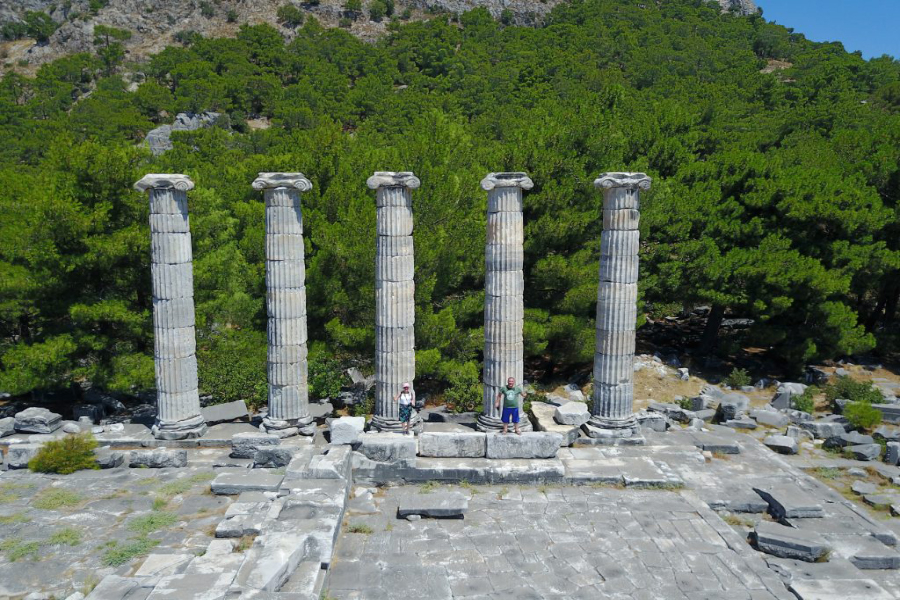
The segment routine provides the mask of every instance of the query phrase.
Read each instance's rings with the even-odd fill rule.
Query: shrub
[[[500,20],[503,25],[511,25],[514,20],[514,15],[512,11],[508,9],[504,9],[501,13]]]
[[[25,14],[25,23],[27,27],[27,34],[31,37],[35,38],[38,42],[43,43],[48,41],[50,36],[55,32],[58,26],[48,14],[38,11],[27,11]]]
[[[818,388],[811,386],[805,390],[803,394],[792,398],[791,400],[793,408],[796,410],[810,414],[814,413],[815,405],[814,396],[819,392]]]
[[[314,350],[309,354],[308,374],[311,396],[317,399],[338,397],[344,382],[344,375],[341,363],[319,351]]]
[[[351,19],[346,17],[342,17],[339,21],[339,27],[343,28],[348,29],[350,28],[352,24],[352,20]]]
[[[369,15],[371,20],[376,22],[380,22],[386,14],[386,8],[383,3],[379,0],[375,0],[369,4]]]
[[[37,454],[28,464],[29,469],[36,472],[46,473],[69,474],[79,470],[100,468],[95,462],[94,451],[98,442],[88,433],[66,436],[65,438],[48,442],[41,447]]]
[[[751,383],[751,377],[745,369],[738,368],[734,368],[726,378],[725,383],[731,387],[736,389],[745,386],[749,386]]]
[[[276,14],[277,20],[285,26],[291,28],[297,27],[303,24],[305,15],[301,10],[292,4],[284,4],[278,8]]]
[[[346,0],[344,6],[344,10],[351,13],[357,13],[361,12],[362,8],[362,0]]]
[[[852,402],[845,407],[843,414],[854,428],[870,430],[881,422],[882,418],[881,412],[869,403],[864,402]]]
[[[212,6],[210,2],[204,0],[200,2],[200,9],[201,15],[207,18],[212,18],[215,14],[215,10],[213,6]]]
[[[204,393],[213,395],[215,404],[242,400],[253,410],[267,403],[267,380],[266,369],[267,357],[265,333],[248,330],[232,330],[222,334],[213,336],[200,344],[198,350],[198,371],[200,388]]]
[[[412,11],[410,7],[406,7],[401,14],[400,17],[403,20],[408,20],[410,19],[412,15]]]
[[[353,405],[350,411],[353,416],[362,416],[364,417],[374,413],[374,396],[370,391],[363,402]]]
[[[10,21],[3,24],[0,28],[0,35],[6,40],[15,40],[20,39],[28,35],[28,26],[23,22]]]
[[[883,401],[883,397],[879,391],[869,382],[862,382],[854,380],[849,377],[839,377],[835,382],[826,386],[825,391],[826,399],[835,412],[837,412],[835,402],[838,399],[844,399],[854,402],[878,403]]]
[[[237,22],[238,18],[238,13],[233,9],[232,9],[227,12],[226,19],[227,23],[233,23]]]
[[[482,409],[483,401],[483,386],[481,382],[480,371],[477,363],[470,361],[463,363],[452,361],[447,361],[442,365],[443,377],[450,384],[445,393],[445,399],[447,403],[456,413],[478,411]]]

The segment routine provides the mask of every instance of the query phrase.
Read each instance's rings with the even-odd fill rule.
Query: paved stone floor
[[[345,600],[378,600],[392,598],[591,599],[752,600],[794,599],[778,577],[732,528],[728,526],[691,492],[582,486],[425,486],[388,487],[375,496],[375,506],[350,503],[328,583],[329,597]],[[398,505],[408,495],[445,492],[450,489],[469,494],[469,510],[464,519],[424,519],[411,522],[395,518]]]

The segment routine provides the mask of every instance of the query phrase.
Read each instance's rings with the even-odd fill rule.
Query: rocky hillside
[[[292,37],[293,27],[279,22],[277,13],[280,7],[291,4],[308,16],[313,16],[327,27],[345,26],[362,39],[373,39],[386,32],[390,17],[379,18],[371,12],[372,0],[361,1],[361,11],[347,11],[347,0],[313,0],[303,3],[291,0],[0,0],[0,25],[17,24],[23,28],[28,11],[39,11],[49,14],[57,28],[44,43],[28,37],[0,42],[0,58],[4,67],[32,73],[40,65],[67,54],[93,50],[94,26],[101,24],[129,30],[133,35],[125,44],[129,59],[138,61],[174,43],[181,32],[196,32],[205,36],[232,36],[242,24],[268,23],[280,27],[287,38]],[[382,6],[393,5],[393,15],[410,20],[424,19],[437,12],[459,13],[480,6],[486,7],[494,16],[522,25],[537,24],[560,0],[398,0],[381,2]],[[746,14],[757,12],[753,0],[718,0],[724,9]]]

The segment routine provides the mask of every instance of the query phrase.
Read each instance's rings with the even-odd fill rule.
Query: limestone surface
[[[331,421],[329,428],[330,432],[330,443],[335,445],[348,444],[355,444],[358,440],[360,434],[363,433],[365,425],[365,417],[356,417],[344,416]]]
[[[45,408],[37,407],[31,407],[17,413],[16,412],[14,426],[16,431],[23,433],[29,433],[46,434],[51,433],[60,428],[62,419],[61,415],[52,412]]]
[[[506,434],[500,433],[489,433],[486,437],[486,457],[490,459],[527,459],[540,458],[544,459],[555,457],[562,443],[562,438],[559,434],[547,432],[529,432],[518,435],[511,432]]]
[[[419,435],[418,440],[418,455],[428,457],[446,457],[473,458],[484,457],[486,452],[486,434],[481,432],[426,432]]]

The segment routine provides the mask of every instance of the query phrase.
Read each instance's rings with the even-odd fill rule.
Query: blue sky
[[[860,51],[866,59],[888,54],[896,58],[900,57],[900,0],[756,0],[756,4],[763,9],[764,19],[792,28],[814,42],[840,41],[848,51]]]

